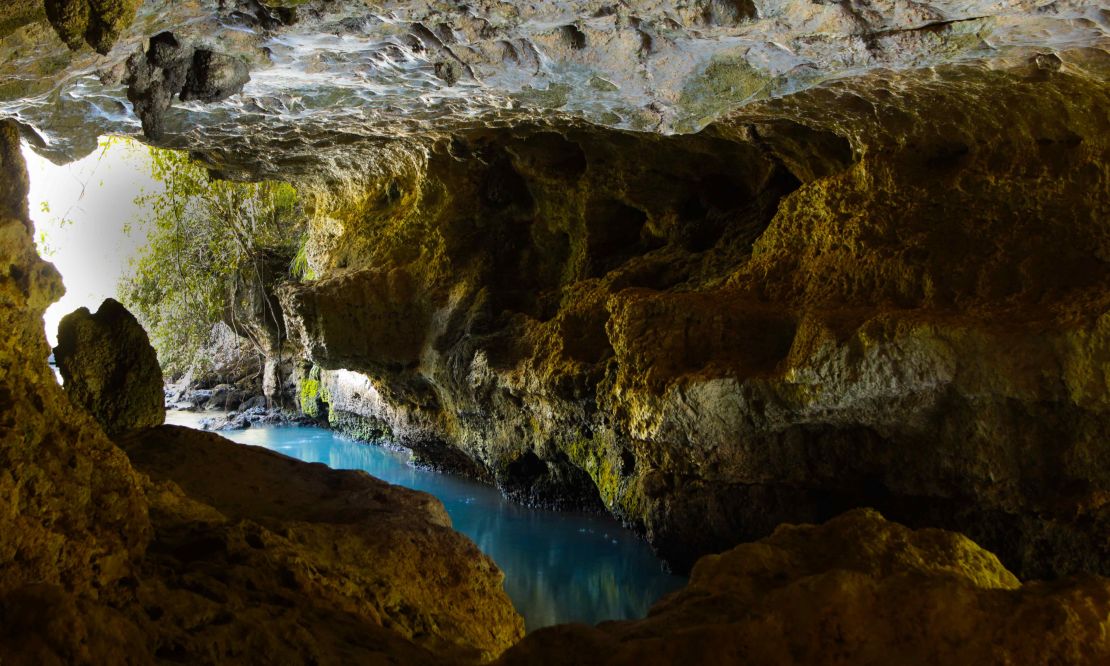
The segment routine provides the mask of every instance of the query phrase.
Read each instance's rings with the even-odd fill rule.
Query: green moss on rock
[[[680,131],[694,131],[743,102],[751,100],[765,91],[772,77],[750,65],[743,56],[732,55],[714,58],[700,74],[689,81],[682,91],[679,101],[682,117],[676,124]]]
[[[44,4],[47,18],[60,38],[72,50],[79,50],[85,43],[101,54],[107,54],[125,29],[131,25],[142,0],[45,0]]]

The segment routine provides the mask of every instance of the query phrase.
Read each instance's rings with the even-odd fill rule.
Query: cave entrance
[[[162,184],[152,177],[149,150],[142,144],[126,138],[104,137],[99,140],[97,150],[82,159],[63,165],[56,164],[34,152],[27,143],[22,146],[30,183],[28,202],[31,217],[35,225],[35,242],[39,254],[54,265],[61,275],[66,289],[65,295],[45,311],[44,324],[49,343],[56,346],[58,325],[64,315],[81,307],[95,311],[106,298],[118,298],[119,285],[130,265],[147,243],[146,227],[139,222],[149,216],[149,208],[137,200],[141,197],[162,191]]]

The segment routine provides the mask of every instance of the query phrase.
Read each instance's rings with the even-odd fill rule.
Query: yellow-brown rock
[[[149,475],[155,484],[180,487],[189,502],[170,497],[169,513],[186,513],[190,501],[206,508],[196,526],[175,515],[166,529],[156,520],[155,565],[164,593],[192,599],[186,607],[205,622],[205,632],[168,632],[157,649],[171,647],[192,660],[205,660],[209,640],[229,651],[216,662],[246,648],[235,637],[252,628],[258,605],[276,607],[292,628],[307,607],[348,616],[349,621],[376,628],[371,635],[399,635],[445,660],[474,661],[493,659],[523,635],[523,623],[502,588],[503,574],[474,544],[453,529],[442,504],[430,495],[388,484],[359,471],[336,471],[319,464],[307,464],[258,447],[238,445],[217,435],[174,426],[165,426],[130,435],[119,442],[137,469]],[[313,650],[301,646],[299,632],[288,636],[274,627],[257,642],[279,660],[283,654],[302,654],[308,662]],[[171,603],[159,603],[160,592],[143,601],[172,614],[181,612]],[[336,638],[327,647],[335,657],[345,649]],[[151,629],[161,634],[179,622],[160,622]],[[190,574],[194,565],[203,567],[208,576]],[[202,584],[207,592],[196,598],[194,584]],[[182,566],[169,568],[162,559],[176,559]]]
[[[1110,301],[1107,156],[1110,152],[1105,50],[1075,49],[1049,58],[1013,58],[996,68],[960,63],[903,72],[871,72],[741,108],[697,135],[668,137],[606,130],[574,123],[522,124],[391,143],[366,173],[316,191],[309,255],[321,280],[289,287],[282,298],[291,330],[320,369],[333,422],[353,432],[385,433],[429,462],[490,479],[513,496],[538,504],[602,506],[641,530],[672,564],[687,569],[699,556],[767,535],[781,522],[818,522],[853,507],[874,506],[906,524],[959,530],[977,539],[1024,579],[1110,570],[1110,475],[1106,316]]]
[[[0,484],[0,601],[29,585],[48,586],[88,601],[117,595],[119,581],[134,574],[135,561],[144,552],[151,530],[140,477],[87,413],[71,405],[46,362],[49,352],[42,321],[43,310],[63,293],[61,280],[53,266],[41,260],[35,250],[26,209],[27,178],[15,125],[0,122],[0,332]]]
[[[131,432],[126,442],[139,471],[85,410],[72,405],[49,368],[41,313],[63,291],[58,273],[35,254],[26,207],[26,175],[14,124],[0,124],[0,401],[0,660],[5,664],[216,664],[297,663],[439,664],[472,663],[494,657],[523,634],[523,624],[501,588],[502,574],[471,542],[453,531],[441,505],[428,495],[398,488],[356,472],[336,472],[257,449],[236,446],[213,435],[167,427]]]
[[[933,529],[912,530],[885,520],[874,510],[859,509],[820,525],[780,526],[771,537],[698,561],[687,587],[661,600],[644,620],[604,623],[595,627],[568,625],[536,631],[507,653],[497,664],[661,665],[666,664],[836,665],[935,664],[1101,664],[1110,660],[1110,581],[1095,577],[1023,585],[990,554],[959,534]]]

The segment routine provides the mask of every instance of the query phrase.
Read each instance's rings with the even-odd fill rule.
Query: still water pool
[[[465,479],[413,468],[403,454],[379,447],[356,442],[324,429],[299,427],[268,427],[219,433],[236,442],[264,447],[301,460],[322,463],[336,469],[361,469],[385,481],[430,493],[442,501],[456,528],[469,537],[505,571],[505,590],[525,619],[528,630],[564,622],[596,623],[605,620],[643,617],[651,605],[662,596],[684,584],[685,579],[664,573],[658,561],[644,541],[611,519],[592,515],[527,508],[504,499],[497,490]],[[169,413],[167,423],[198,427],[199,414]]]

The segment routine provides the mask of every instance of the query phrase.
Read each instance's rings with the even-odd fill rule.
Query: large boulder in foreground
[[[994,556],[960,534],[936,529],[909,530],[868,509],[857,509],[821,525],[780,526],[771,537],[698,561],[688,586],[658,603],[645,619],[596,626],[567,625],[536,631],[507,653],[498,664],[576,664],[583,666],[610,664],[942,664],[1110,664],[1110,580],[1099,577],[1021,584]]]
[[[58,345],[54,350],[55,358],[62,375],[66,392],[75,403],[84,407],[93,415],[109,435],[113,435],[162,424],[165,418],[163,378],[156,354],[144,330],[135,318],[122,304],[109,297],[94,315],[86,308],[81,308],[63,318],[59,326]]]
[[[468,539],[454,530],[442,504],[431,495],[386,483],[360,471],[337,471],[320,464],[309,464],[257,447],[236,444],[214,434],[165,425],[118,439],[137,470],[146,473],[161,490],[151,493],[156,532],[151,556],[144,564],[148,584],[138,590],[141,606],[158,608],[159,617],[144,628],[155,652],[171,652],[187,663],[227,663],[238,659],[249,646],[251,663],[375,663],[370,655],[388,655],[392,663],[469,663],[493,659],[523,636],[523,621],[504,592],[502,571]]]

